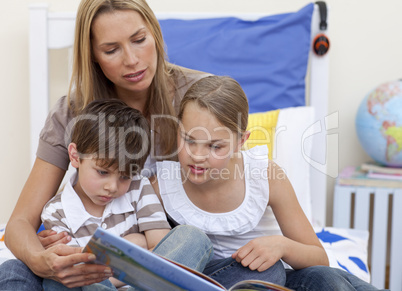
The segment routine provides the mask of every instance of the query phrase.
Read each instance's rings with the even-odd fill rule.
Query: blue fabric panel
[[[322,231],[316,233],[317,237],[324,242],[332,244],[342,240],[349,240],[348,238],[335,234],[332,233],[326,230],[322,229]]]
[[[38,233],[44,230],[45,230],[45,228],[43,224],[41,224],[37,232]]]
[[[169,19],[160,21],[162,31],[167,48],[168,57],[170,62],[186,67],[212,73],[218,75],[227,75],[233,77],[241,84],[249,99],[250,107],[250,113],[294,106],[305,106],[305,79],[310,48],[310,40],[311,20],[314,4],[312,3],[293,13],[278,14],[261,18],[255,21],[247,21],[232,17],[222,18],[187,20]]]
[[[349,259],[355,263],[360,269],[366,272],[368,272],[366,265],[360,258],[352,256],[349,256]]]

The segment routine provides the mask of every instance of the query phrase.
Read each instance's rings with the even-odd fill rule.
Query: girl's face
[[[228,178],[232,169],[230,164],[233,153],[238,151],[241,146],[241,142],[237,134],[233,133],[230,129],[222,125],[207,109],[201,108],[194,102],[190,102],[185,107],[178,133],[178,156],[183,172],[184,178],[194,184],[202,184],[209,181]]]
[[[103,13],[96,17],[93,22],[91,27],[92,37],[92,47],[94,59],[99,65],[106,77],[115,84],[116,91],[119,98],[123,100],[129,100],[133,93],[140,94],[146,94],[155,75],[157,64],[157,53],[154,39],[142,17],[138,12],[130,10],[118,10],[113,12]]]

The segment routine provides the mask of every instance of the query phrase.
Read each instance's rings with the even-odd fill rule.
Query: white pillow
[[[308,219],[312,223],[311,195],[310,184],[310,164],[304,159],[302,151],[302,144],[304,144],[304,151],[305,155],[311,157],[312,143],[304,143],[303,134],[309,127],[313,125],[315,115],[314,108],[307,106],[301,106],[282,109],[280,110],[276,127],[276,134],[274,140],[273,161],[279,165],[286,173],[294,189],[299,202]]]
[[[0,264],[7,260],[11,259],[15,259],[15,257],[11,252],[6,246],[4,242],[4,236],[6,224],[0,224]]]
[[[316,233],[320,241],[327,253],[331,267],[341,269],[350,273],[369,283],[370,283],[370,274],[368,266],[368,253],[367,253],[369,233],[367,230],[348,229],[329,227],[323,228],[315,228]]]
[[[304,156],[310,157],[312,149],[312,142],[304,142],[304,135],[306,130],[314,124],[314,108],[306,106],[299,107],[293,107],[270,111],[250,114],[249,119],[248,129],[251,133],[250,137],[244,146],[244,149],[248,149],[254,146],[266,144],[269,150],[269,158],[275,162],[284,170],[293,186],[300,204],[310,222],[312,223],[311,197],[310,182],[310,164],[305,160]]]

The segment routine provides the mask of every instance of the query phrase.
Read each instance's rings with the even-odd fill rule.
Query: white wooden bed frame
[[[49,110],[49,50],[69,48],[73,46],[75,19],[75,12],[49,12],[47,4],[34,4],[30,6],[29,57],[30,88],[31,164],[35,161],[39,135]],[[326,164],[328,160],[327,144],[332,136],[326,133],[338,124],[338,114],[328,115],[328,97],[329,63],[328,54],[320,57],[311,52],[309,60],[309,67],[306,103],[315,108],[315,123],[311,135],[314,135],[313,142],[312,157],[307,157],[311,166],[310,180],[313,226],[326,226],[327,194],[327,176],[334,178],[338,174],[328,173]],[[350,202],[347,194],[345,199],[337,200],[334,206],[334,226],[346,228],[353,227],[368,230],[366,219],[363,227],[360,222],[350,227]],[[246,19],[256,19],[267,14],[230,14],[180,13],[155,13],[159,19],[176,18],[186,19],[207,18],[222,16],[234,16]],[[371,253],[371,262],[377,265],[371,271],[373,285],[379,288],[384,288],[384,262],[382,258],[384,252],[383,248],[384,241],[382,240],[381,249]],[[390,283],[393,291],[397,290],[402,291],[402,281],[401,276],[402,262],[392,270],[394,277]],[[311,39],[319,33],[319,8],[315,5],[312,21]],[[362,220],[355,217],[355,221]],[[358,210],[354,214],[362,212]],[[324,32],[328,35],[328,31]]]
[[[29,57],[30,91],[30,130],[31,134],[30,153],[32,166],[35,159],[39,136],[49,110],[49,50],[68,48],[72,47],[74,39],[75,12],[49,12],[47,4],[30,4]],[[325,133],[328,128],[325,126],[328,107],[328,55],[319,57],[312,53],[310,58],[308,91],[309,95],[306,99],[309,105],[314,107],[316,114],[314,132],[313,149],[314,157],[322,157],[323,163],[318,162],[317,159],[310,159],[311,173],[312,216],[316,226],[326,226],[327,192],[327,186],[326,163],[327,159]],[[177,18],[187,19],[202,18],[210,18],[220,16],[229,16],[229,14],[194,13],[156,13],[158,19]],[[315,6],[312,21],[312,39],[319,31],[319,16],[318,5]],[[256,19],[267,14],[230,14],[244,19]]]
[[[401,247],[402,241],[402,189],[398,188],[348,186],[335,184],[333,226],[340,228],[352,228],[364,230],[369,230],[371,234],[371,283],[378,288],[384,288],[386,280],[389,282],[389,289],[393,291],[402,291],[402,251]],[[390,232],[390,240],[388,243],[388,232]],[[387,249],[390,253],[387,259]],[[372,220],[371,226],[369,221]]]

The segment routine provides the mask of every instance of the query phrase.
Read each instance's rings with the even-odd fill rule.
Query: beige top
[[[62,169],[67,170],[69,165],[69,160],[67,147],[69,143],[69,135],[67,130],[70,121],[72,121],[74,116],[67,103],[67,97],[63,95],[57,102],[50,111],[46,120],[44,127],[41,132],[37,153],[37,157]],[[174,107],[177,113],[181,100],[185,93],[192,84],[202,78],[210,75],[210,74],[181,67],[174,67],[174,76],[176,87],[173,103]]]

